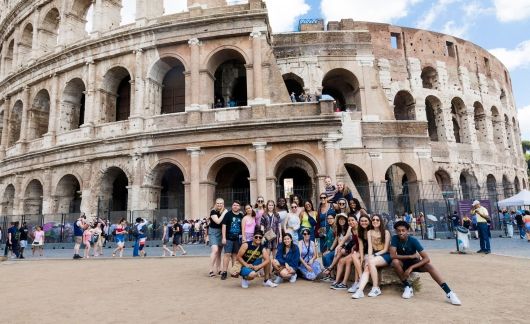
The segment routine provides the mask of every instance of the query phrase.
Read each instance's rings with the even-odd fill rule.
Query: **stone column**
[[[143,158],[141,152],[135,152],[131,154],[133,170],[133,179],[129,179],[130,186],[127,186],[128,192],[128,199],[127,210],[143,210],[147,204],[141,195],[141,187],[143,175]]]
[[[266,162],[265,151],[267,144],[266,142],[254,142],[253,144],[256,154],[256,176],[255,176],[257,184],[257,196],[261,195],[264,197],[268,197],[267,189],[266,166]]]
[[[191,62],[190,67],[190,81],[191,85],[190,89],[191,91],[190,105],[186,107],[186,111],[193,110],[198,110],[200,107],[199,103],[200,87],[200,42],[197,38],[193,38],[188,41],[190,48],[190,58]]]
[[[98,109],[99,111],[99,105],[97,105],[96,98],[97,92],[95,88],[96,78],[96,64],[91,58],[86,61],[87,71],[87,83],[85,99],[85,109],[84,124],[80,127],[85,129],[84,135],[91,136],[95,122],[99,116]]]
[[[19,54],[19,45],[21,38],[21,32],[20,28],[21,26],[20,25],[15,28],[14,35],[14,44],[12,62],[12,66],[11,71],[14,72],[17,70],[22,63],[22,59]]]
[[[33,25],[33,33],[31,54],[31,58],[32,60],[36,59],[40,57],[39,39],[38,34],[39,36],[39,22],[41,9],[38,7],[34,10],[32,23]]]
[[[331,177],[332,181],[336,181],[336,162],[335,158],[336,144],[337,139],[328,137],[323,139],[325,154],[325,161],[326,171],[327,175]]]
[[[145,25],[149,20],[163,15],[164,13],[164,5],[163,0],[136,0],[136,23],[140,25]]]
[[[94,6],[92,22],[93,20],[93,26],[92,33],[102,33],[113,29],[119,27],[121,19],[121,1],[109,0],[93,0]]]
[[[55,143],[55,139],[57,124],[57,119],[59,119],[60,108],[59,93],[59,76],[54,73],[51,85],[50,100],[49,120],[48,129],[47,133],[44,135],[46,146],[53,146]]]
[[[253,63],[253,85],[254,91],[252,101],[255,103],[263,103],[264,99],[263,98],[262,73],[262,66],[261,47],[262,35],[260,31],[253,31],[250,35],[252,41]]]
[[[30,98],[30,87],[26,86],[23,91],[23,107],[21,125],[20,135],[19,142],[25,142],[27,138],[29,120],[28,116],[29,106],[31,105]]]
[[[43,172],[43,177],[44,183],[42,184],[43,188],[42,212],[44,215],[53,213],[55,211],[53,210],[54,204],[52,194],[52,173],[50,169],[46,168]]]
[[[4,154],[5,154],[5,150],[7,147],[8,142],[9,126],[9,117],[11,109],[11,100],[9,96],[4,97],[4,108],[3,123],[3,127],[0,145],[0,151]]]
[[[144,59],[143,50],[140,48],[133,51],[133,54],[135,54],[135,64],[134,77],[131,81],[131,91],[132,95],[131,102],[131,113],[129,119],[130,131],[142,131],[144,126],[144,118],[143,113],[144,109],[144,97],[145,89],[143,75],[143,69]]]
[[[190,206],[187,206],[186,205],[186,209],[191,212],[186,212],[186,216],[191,218],[196,219],[200,218],[200,213],[199,204],[204,201],[200,196],[200,159],[201,147],[190,147],[186,150],[190,155],[190,199],[186,201],[190,201]],[[197,206],[192,209],[191,206]]]

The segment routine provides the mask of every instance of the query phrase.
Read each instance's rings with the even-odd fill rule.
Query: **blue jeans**
[[[521,239],[524,239],[526,235],[526,231],[524,225],[518,225],[519,234]]]
[[[331,252],[323,256],[322,257],[322,262],[324,267],[327,268],[332,264],[335,255],[335,251],[331,251]]]
[[[485,222],[479,222],[477,228],[478,226],[478,231],[480,242],[480,250],[485,251],[491,251],[490,246],[490,242],[489,227],[487,223]]]
[[[243,266],[240,271],[240,275],[244,278],[245,278],[253,272],[255,271],[250,268],[246,268],[248,267]],[[262,263],[262,259],[260,258],[258,259],[257,259],[251,264],[257,266],[261,264]]]
[[[133,257],[138,257],[139,255],[139,239],[137,238],[136,237],[135,242],[133,250]]]

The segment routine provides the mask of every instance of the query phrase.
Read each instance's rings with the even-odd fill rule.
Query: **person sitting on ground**
[[[368,295],[370,297],[376,297],[381,294],[381,291],[379,285],[377,268],[389,266],[392,260],[389,252],[390,233],[386,228],[386,224],[379,214],[375,214],[372,218],[372,229],[368,231],[367,236],[368,250],[363,273],[362,273],[358,289],[352,296],[353,299],[364,298],[364,293],[363,291],[368,281],[370,275],[372,279],[372,288]]]
[[[263,231],[257,229],[254,233],[253,240],[243,243],[240,248],[237,255],[237,260],[242,266],[239,274],[241,275],[242,279],[241,284],[242,288],[249,288],[249,282],[259,276],[259,271],[265,268],[270,262],[269,251],[262,243],[264,235]]]
[[[287,233],[283,233],[282,242],[278,247],[276,257],[273,261],[273,267],[277,273],[277,277],[275,281],[276,284],[280,284],[284,279],[288,279],[292,283],[296,282],[297,276],[296,272],[300,262],[300,252],[298,248],[298,245],[294,243],[291,234]]]
[[[310,239],[310,234],[311,234],[309,229],[303,229],[301,233],[303,239],[299,241],[300,259],[300,265],[299,269],[303,277],[308,280],[313,281],[319,276],[321,272],[321,268],[320,264],[317,260],[318,254],[316,250],[315,242]]]
[[[428,255],[420,243],[415,237],[409,236],[409,231],[410,227],[408,223],[404,221],[399,221],[394,224],[394,228],[397,234],[391,238],[390,254],[392,258],[392,265],[396,273],[404,285],[404,291],[401,298],[410,299],[413,295],[413,288],[408,280],[412,272],[428,272],[433,279],[437,282],[444,291],[448,300],[454,305],[462,305],[456,294],[451,290],[438,271],[431,263]]]

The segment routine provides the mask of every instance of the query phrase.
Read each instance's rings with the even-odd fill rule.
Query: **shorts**
[[[403,266],[403,271],[405,271],[413,265],[419,263],[421,260],[417,258],[417,259],[406,260],[402,260]],[[422,268],[424,267],[422,267],[414,269],[414,272],[424,272],[426,271]]]
[[[26,248],[27,246],[27,240],[21,240],[19,244],[20,246],[20,248]]]
[[[389,252],[387,252],[379,256],[382,257],[387,264],[387,265],[391,264],[392,259]]]
[[[226,239],[226,244],[224,247],[224,253],[227,254],[237,254],[240,248],[240,245],[239,240],[232,240],[228,239],[227,241]]]
[[[209,238],[210,246],[214,246],[214,245],[218,246],[222,246],[221,235],[221,229],[217,228],[211,228],[210,226],[209,231]]]
[[[174,235],[173,238],[172,244],[175,245],[181,245],[182,241],[182,235]]]
[[[350,254],[352,250],[352,248],[354,248],[357,242],[353,240],[351,240],[351,241],[347,243],[344,247],[345,250],[347,254]]]
[[[240,275],[244,278],[251,274],[254,270],[250,268],[246,267],[243,266],[240,271]],[[262,259],[261,258],[256,260],[251,264],[255,265],[259,265],[262,263]]]
[[[75,236],[74,239],[74,243],[77,244],[82,244],[83,240],[83,237],[81,236]]]
[[[121,243],[121,245],[125,244],[125,235],[120,235],[116,236],[116,242],[119,246]]]
[[[143,250],[144,247],[147,239],[146,237],[141,237],[143,238],[139,238],[138,243],[139,241],[139,248],[137,249],[142,250]]]
[[[164,245],[168,245],[167,244],[169,241],[170,240],[166,238],[164,239],[163,240],[162,244]]]

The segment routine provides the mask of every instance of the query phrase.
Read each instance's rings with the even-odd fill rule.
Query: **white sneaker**
[[[449,302],[453,305],[461,305],[461,302],[457,296],[452,290],[447,296],[446,296]]]
[[[264,285],[262,286],[269,287],[273,288],[278,286],[278,284],[273,283],[270,279],[266,281],[262,284]]]
[[[352,299],[359,299],[364,297],[364,295],[363,291],[358,289],[354,294],[353,292]]]
[[[404,291],[402,295],[402,298],[407,299],[409,299],[414,296],[413,292],[413,288],[411,287],[405,287]]]
[[[357,291],[359,287],[359,283],[358,282],[354,282],[351,287],[347,290],[350,293],[355,293]]]
[[[249,281],[245,279],[242,279],[241,284],[242,288],[246,288],[245,289],[249,287]]]
[[[278,275],[278,277],[277,275],[274,281],[274,284],[278,285],[283,282],[283,278],[282,277]]]
[[[381,291],[379,287],[372,287],[371,291],[368,293],[368,297],[376,297],[380,295],[381,293]]]
[[[289,280],[290,283],[295,283],[297,278],[297,274],[296,273],[292,275]]]

